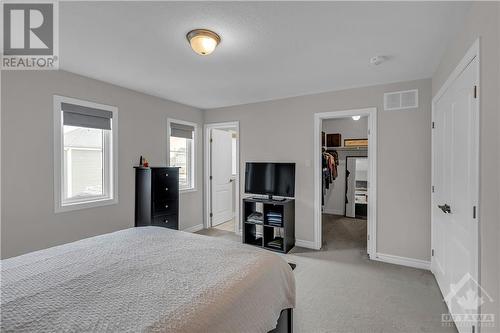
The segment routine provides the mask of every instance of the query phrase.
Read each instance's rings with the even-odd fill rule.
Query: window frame
[[[116,107],[68,97],[53,95],[54,119],[54,197],[55,213],[65,212],[70,211],[117,204],[118,202],[118,108]],[[103,196],[92,196],[66,200],[64,197],[64,135],[63,112],[61,108],[61,103],[67,103],[104,110],[110,111],[114,114],[111,120],[111,133],[107,134],[103,133]]]
[[[196,167],[197,144],[198,128],[197,123],[182,120],[171,118],[167,118],[167,166],[171,166],[170,163],[170,147],[171,127],[171,123],[175,123],[194,127],[193,137],[192,140],[190,164],[191,174],[187,176],[191,181],[190,186],[186,188],[179,186],[179,192],[182,193],[197,192],[197,187],[196,174],[197,176]]]

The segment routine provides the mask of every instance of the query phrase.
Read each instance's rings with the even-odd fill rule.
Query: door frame
[[[478,83],[477,90],[477,120],[473,135],[476,147],[476,165],[477,175],[475,175],[476,186],[472,194],[474,203],[476,207],[476,245],[475,243],[477,256],[474,258],[475,262],[474,268],[477,281],[481,282],[480,269],[481,249],[480,225],[481,221],[480,212],[480,177],[481,171],[480,166],[480,134],[481,106],[480,71],[481,67],[480,46],[480,38],[477,38],[465,54],[465,55],[443,84],[432,100],[432,126],[435,118],[435,108],[437,103],[474,59],[477,59],[477,75],[476,79]],[[431,271],[435,276],[435,262],[432,253],[436,243],[435,234],[435,222],[434,216],[431,212]],[[435,181],[434,176],[434,132],[432,132],[431,153],[431,181],[432,187]],[[431,210],[434,204],[434,194],[431,188]]]
[[[240,223],[241,225],[240,209],[240,134],[239,121],[233,121],[231,122],[209,123],[204,125],[204,193],[205,191],[204,200],[204,228],[211,228],[211,222],[210,212],[211,208],[211,184],[210,180],[211,168],[211,157],[210,134],[211,129],[235,129],[236,133],[236,157],[237,173],[235,179],[235,191],[234,195],[235,205],[235,227],[234,232],[239,235],[241,235]]]
[[[321,193],[322,189],[321,160],[321,142],[322,120],[345,118],[359,115],[368,117],[368,190],[367,251],[370,258],[372,259],[376,258],[377,248],[376,234],[377,228],[377,192],[376,188],[377,182],[377,107],[371,107],[370,108],[356,109],[318,113],[314,113],[314,136],[313,140],[314,174],[314,219],[313,223],[314,229],[314,249],[321,250],[322,242],[322,226]]]

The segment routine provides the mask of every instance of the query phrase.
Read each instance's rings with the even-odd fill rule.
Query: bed
[[[143,227],[123,230],[3,260],[1,264],[1,331],[27,331],[31,332],[57,331],[186,332],[254,332],[283,331],[283,325],[276,327],[279,318],[281,324],[291,321],[291,309],[295,304],[295,286],[294,277],[290,267],[282,258],[273,253],[234,242],[157,227]]]

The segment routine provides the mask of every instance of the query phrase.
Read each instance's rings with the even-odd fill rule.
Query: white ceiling
[[[255,102],[340,89],[431,77],[438,64],[447,42],[456,31],[468,7],[466,3],[367,2],[350,3],[340,2],[225,2],[211,3],[188,2],[60,2],[60,57],[62,69],[189,105],[204,109]],[[195,28],[208,28],[220,34],[223,41],[212,55],[203,57],[196,54],[191,50],[185,37],[186,33]],[[369,65],[369,59],[376,54],[391,57],[388,61],[378,66]]]

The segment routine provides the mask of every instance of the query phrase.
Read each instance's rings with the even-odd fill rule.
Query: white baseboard
[[[344,211],[342,210],[335,209],[323,208],[323,213],[327,214],[340,215],[344,215]]]
[[[316,249],[315,244],[313,241],[308,241],[297,239],[295,241],[295,246],[304,247],[302,248]]]
[[[430,261],[405,257],[403,257],[392,255],[380,253],[376,253],[376,257],[370,259],[374,260],[394,264],[417,268],[421,269],[430,270],[431,265]]]
[[[190,232],[193,233],[201,230],[204,229],[204,225],[203,224],[199,224],[197,225],[183,229],[182,231],[186,232]]]

